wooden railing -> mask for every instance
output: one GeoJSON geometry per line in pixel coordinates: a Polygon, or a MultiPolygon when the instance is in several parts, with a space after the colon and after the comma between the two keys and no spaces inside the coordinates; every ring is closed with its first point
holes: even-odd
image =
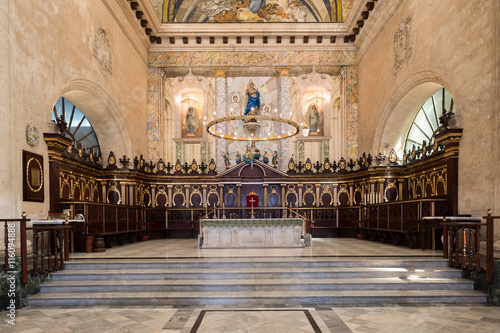
{"type": "Polygon", "coordinates": [[[500,219],[500,216],[492,216],[489,214],[483,217],[486,221],[485,223],[471,222],[442,222],[444,228],[443,239],[444,246],[443,251],[443,258],[449,259],[449,266],[472,270],[481,271],[484,263],[486,274],[486,279],[489,283],[493,281],[493,263],[494,259],[493,255],[494,233],[494,219],[500,219]],[[481,239],[481,227],[486,227],[486,246],[484,255],[481,252],[480,243],[481,239]]]}
{"type": "Polygon", "coordinates": [[[28,276],[29,272],[28,265],[27,236],[27,230],[33,231],[33,254],[31,274],[35,276],[57,270],[64,269],[65,265],[64,263],[69,260],[69,244],[68,233],[70,226],[65,224],[54,226],[44,226],[36,225],[32,227],[27,227],[27,223],[31,220],[26,218],[26,213],[23,214],[21,219],[0,219],[4,224],[4,254],[5,258],[4,271],[14,271],[17,267],[20,272],[21,280],[21,284],[26,285],[28,281],[28,276]],[[20,244],[19,266],[16,265],[16,232],[19,228],[20,244]]]}
{"type": "Polygon", "coordinates": [[[110,235],[137,232],[145,230],[143,208],[138,206],[116,205],[110,204],[83,202],[59,202],[59,210],[67,209],[71,209],[71,215],[75,216],[79,214],[83,215],[85,220],[85,233],[88,235],[110,235]]]}

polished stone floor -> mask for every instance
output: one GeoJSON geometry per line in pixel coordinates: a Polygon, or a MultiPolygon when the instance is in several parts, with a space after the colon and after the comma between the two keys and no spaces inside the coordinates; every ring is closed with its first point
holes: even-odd
{"type": "MultiPolygon", "coordinates": [[[[16,311],[16,326],[7,324],[7,313],[1,312],[0,332],[153,332],[176,333],[245,333],[358,332],[500,332],[500,308],[483,304],[442,305],[438,304],[417,306],[413,305],[383,304],[365,306],[301,305],[274,304],[252,308],[233,306],[141,306],[121,307],[113,306],[36,308],[31,306],[16,311]]],[[[294,257],[298,260],[314,257],[328,258],[340,260],[356,257],[384,258],[405,257],[409,258],[440,257],[440,251],[425,251],[354,239],[315,239],[312,247],[300,249],[240,249],[234,250],[198,249],[195,239],[155,240],[115,247],[103,253],[75,254],[71,258],[85,259],[166,258],[238,258],[243,261],[259,257],[272,258],[277,261],[281,257],[294,257]]]]}

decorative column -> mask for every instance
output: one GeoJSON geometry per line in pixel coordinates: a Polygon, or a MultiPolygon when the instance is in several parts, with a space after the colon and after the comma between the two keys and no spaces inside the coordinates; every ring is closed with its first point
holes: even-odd
{"type": "Polygon", "coordinates": [[[241,207],[241,186],[243,185],[239,184],[236,184],[237,188],[237,197],[238,203],[237,207],[241,207]]]}
{"type": "Polygon", "coordinates": [[[172,191],[173,185],[167,185],[168,199],[167,198],[168,202],[168,207],[170,207],[170,209],[173,205],[172,191]]]}
{"type": "Polygon", "coordinates": [[[349,188],[349,205],[352,206],[353,206],[354,199],[353,196],[353,183],[349,183],[351,184],[348,184],[349,188]]]}
{"type": "Polygon", "coordinates": [[[316,207],[320,207],[321,198],[320,195],[320,186],[322,185],[318,184],[315,184],[316,190],[316,207]]]}
{"type": "Polygon", "coordinates": [[[333,204],[335,208],[338,204],[338,190],[337,186],[338,186],[337,184],[333,184],[333,204]]]}
{"type": "Polygon", "coordinates": [[[222,207],[224,203],[224,184],[219,184],[219,206],[222,207]]]}
{"type": "Polygon", "coordinates": [[[151,185],[151,194],[152,208],[155,208],[157,203],[156,202],[156,185],[151,185]]]}
{"type": "Polygon", "coordinates": [[[128,202],[126,194],[126,189],[127,183],[125,182],[121,183],[120,182],[121,197],[123,198],[122,203],[124,205],[128,205],[128,202]]]}
{"type": "Polygon", "coordinates": [[[302,207],[303,203],[303,184],[299,183],[298,186],[298,207],[302,207]]]}
{"type": "Polygon", "coordinates": [[[405,180],[403,179],[399,179],[398,182],[398,188],[399,192],[398,193],[398,201],[405,200],[403,191],[403,187],[405,180]]]}
{"type": "MultiPolygon", "coordinates": [[[[289,75],[292,67],[277,67],[278,83],[278,107],[279,117],[286,119],[291,119],[290,96],[290,80],[289,75]]],[[[286,172],[288,163],[291,157],[291,138],[287,138],[285,139],[281,139],[279,145],[278,145],[281,152],[278,165],[278,169],[286,172]]],[[[281,133],[281,126],[278,129],[280,135],[281,133]]]]}
{"type": "Polygon", "coordinates": [[[286,201],[285,192],[285,186],[286,186],[285,184],[281,184],[282,189],[281,193],[282,192],[281,196],[282,198],[282,207],[285,207],[286,205],[287,199],[286,201]]]}
{"type": "Polygon", "coordinates": [[[185,185],[185,190],[186,194],[185,192],[186,198],[186,208],[189,208],[190,202],[190,185],[185,185]]]}
{"type": "Polygon", "coordinates": [[[383,203],[384,201],[384,185],[385,181],[384,179],[380,179],[379,182],[379,203],[383,203]]]}
{"type": "Polygon", "coordinates": [[[268,193],[267,195],[268,188],[268,184],[263,184],[264,189],[263,190],[264,196],[263,201],[263,205],[264,207],[268,207],[268,193]]]}
{"type": "Polygon", "coordinates": [[[107,196],[106,187],[107,183],[106,181],[102,181],[101,184],[102,192],[102,196],[103,200],[102,201],[103,203],[107,203],[107,198],[108,200],[107,196]]]}
{"type": "Polygon", "coordinates": [[[136,184],[132,183],[129,183],[129,205],[133,205],[135,204],[134,199],[134,185],[136,184]]]}
{"type": "MultiPolygon", "coordinates": [[[[224,117],[226,113],[227,107],[227,81],[226,79],[227,67],[215,67],[211,69],[213,70],[215,77],[215,114],[214,118],[216,119],[224,117]]],[[[216,169],[218,173],[222,172],[226,169],[223,156],[227,150],[227,141],[223,139],[216,137],[215,140],[215,153],[216,169]]],[[[215,124],[215,132],[227,133],[227,123],[223,124],[215,124]]]]}
{"type": "Polygon", "coordinates": [[[202,202],[203,208],[207,208],[207,185],[202,185],[202,202]]]}

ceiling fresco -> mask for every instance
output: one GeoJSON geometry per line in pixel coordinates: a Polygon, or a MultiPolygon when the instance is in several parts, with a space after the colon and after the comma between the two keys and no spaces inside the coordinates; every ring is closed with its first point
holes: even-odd
{"type": "Polygon", "coordinates": [[[343,22],[344,17],[351,7],[352,0],[235,0],[153,0],[153,4],[162,23],[206,23],[210,22],[221,23],[267,23],[271,22],[290,23],[334,23],[343,22]]]}

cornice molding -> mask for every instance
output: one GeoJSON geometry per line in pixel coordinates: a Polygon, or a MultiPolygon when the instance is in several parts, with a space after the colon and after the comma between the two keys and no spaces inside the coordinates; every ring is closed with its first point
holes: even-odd
{"type": "Polygon", "coordinates": [[[147,52],[150,44],[144,32],[141,28],[137,20],[134,16],[129,4],[126,0],[101,0],[108,10],[113,17],[116,23],[120,28],[131,44],[137,52],[140,57],[147,66],[148,63],[148,56],[147,52]],[[117,12],[117,8],[112,3],[118,4],[119,8],[121,9],[121,13],[117,12]],[[125,22],[119,18],[124,15],[127,20],[125,22]],[[136,33],[135,39],[130,30],[136,33]],[[127,21],[131,29],[126,26],[127,21]]]}
{"type": "Polygon", "coordinates": [[[401,4],[403,0],[378,0],[374,11],[370,14],[370,19],[366,21],[365,25],[356,39],[354,44],[358,50],[358,62],[360,62],[369,50],[392,17],[401,4]]]}

